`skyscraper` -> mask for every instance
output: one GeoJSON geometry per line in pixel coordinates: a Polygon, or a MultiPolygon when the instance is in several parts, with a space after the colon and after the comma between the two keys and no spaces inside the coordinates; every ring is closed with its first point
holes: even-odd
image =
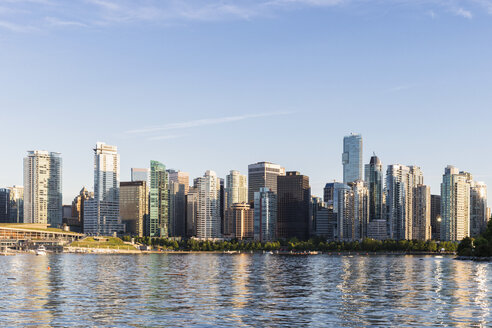
{"type": "Polygon", "coordinates": [[[220,180],[214,171],[207,170],[203,177],[197,178],[196,183],[198,191],[197,231],[197,238],[221,238],[221,222],[220,187],[220,180]]]}
{"type": "Polygon", "coordinates": [[[189,189],[189,186],[180,183],[175,181],[170,181],[169,184],[169,235],[172,237],[184,237],[186,233],[186,189],[189,189]]]}
{"type": "Polygon", "coordinates": [[[414,187],[413,194],[413,208],[412,212],[413,216],[413,221],[412,225],[413,229],[412,234],[412,239],[417,240],[425,241],[431,239],[431,200],[430,187],[423,185],[419,185],[414,187]]]}
{"type": "Polygon", "coordinates": [[[254,239],[262,242],[275,241],[277,237],[277,195],[266,187],[262,187],[259,191],[254,193],[254,239]]]}
{"type": "Polygon", "coordinates": [[[342,165],[343,163],[343,181],[345,184],[359,180],[363,180],[363,157],[362,153],[363,147],[362,136],[359,134],[353,134],[344,137],[343,144],[342,165]]]}
{"type": "Polygon", "coordinates": [[[169,206],[168,202],[169,198],[168,193],[169,191],[168,176],[165,165],[157,161],[150,161],[150,177],[149,200],[149,219],[146,225],[146,235],[152,237],[168,237],[169,233],[169,206]]]}
{"type": "Polygon", "coordinates": [[[312,196],[311,204],[312,208],[313,233],[317,236],[326,238],[328,240],[334,240],[336,235],[337,218],[333,212],[333,206],[321,200],[321,198],[312,196]]]}
{"type": "Polygon", "coordinates": [[[489,218],[487,214],[487,186],[483,182],[479,182],[471,181],[470,198],[470,237],[477,237],[484,232],[485,232],[489,218]]]}
{"type": "Polygon", "coordinates": [[[283,176],[278,176],[277,188],[278,196],[277,225],[277,234],[278,238],[285,239],[296,237],[302,240],[308,239],[310,235],[312,226],[310,220],[310,205],[311,195],[308,177],[300,174],[299,172],[292,171],[283,176]]]}
{"type": "Polygon", "coordinates": [[[0,223],[8,223],[10,220],[10,190],[6,188],[0,188],[0,223]]]}
{"type": "Polygon", "coordinates": [[[23,212],[24,208],[24,186],[15,186],[9,187],[10,193],[10,223],[24,223],[24,216],[23,212]]]}
{"type": "Polygon", "coordinates": [[[460,241],[464,238],[470,235],[470,184],[468,174],[458,171],[458,169],[452,166],[446,166],[441,185],[441,240],[448,241],[460,241]]]}
{"type": "Polygon", "coordinates": [[[423,185],[423,175],[419,167],[413,166],[406,166],[398,164],[388,165],[386,180],[386,189],[387,191],[386,200],[388,228],[389,238],[399,240],[408,240],[413,239],[414,224],[415,218],[413,205],[415,188],[420,185],[423,185]]]}
{"type": "Polygon", "coordinates": [[[382,164],[379,158],[375,155],[370,158],[370,163],[365,165],[365,181],[368,188],[369,194],[369,220],[379,220],[383,219],[383,169],[382,164]]]}
{"type": "Polygon", "coordinates": [[[148,206],[148,189],[146,181],[134,181],[130,182],[120,182],[120,214],[122,223],[125,224],[125,228],[127,233],[140,237],[144,237],[144,227],[147,220],[149,207],[148,206]]]}
{"type": "Polygon", "coordinates": [[[271,192],[277,193],[277,176],[285,176],[285,169],[279,165],[268,162],[260,162],[253,164],[248,165],[248,201],[253,203],[254,199],[254,193],[260,190],[260,188],[266,187],[270,189],[271,192]]]}
{"type": "Polygon", "coordinates": [[[54,227],[59,227],[62,223],[62,160],[59,153],[43,151],[28,151],[27,157],[24,160],[24,185],[25,189],[24,196],[24,223],[36,223],[47,224],[54,227]]]}
{"type": "Polygon", "coordinates": [[[226,193],[227,197],[226,208],[230,207],[236,203],[248,203],[248,191],[247,178],[245,175],[241,175],[239,171],[231,170],[229,175],[227,175],[226,180],[226,193]]]}
{"type": "Polygon", "coordinates": [[[351,223],[350,229],[347,229],[346,237],[351,240],[361,240],[367,237],[368,226],[369,220],[369,190],[366,185],[362,180],[359,180],[348,184],[352,190],[352,195],[353,217],[350,223],[351,223]]]}
{"type": "Polygon", "coordinates": [[[102,142],[97,142],[94,152],[94,199],[84,200],[84,233],[94,235],[111,235],[115,233],[121,233],[125,231],[125,226],[121,222],[119,213],[120,189],[120,165],[120,158],[117,152],[117,147],[108,145],[102,142]]]}
{"type": "Polygon", "coordinates": [[[199,196],[198,189],[194,187],[190,187],[188,193],[186,196],[186,237],[193,237],[197,235],[197,228],[198,206],[198,200],[199,196]]]}
{"type": "Polygon", "coordinates": [[[432,240],[440,240],[441,236],[440,237],[441,217],[441,196],[439,195],[431,195],[431,234],[432,240]]]}

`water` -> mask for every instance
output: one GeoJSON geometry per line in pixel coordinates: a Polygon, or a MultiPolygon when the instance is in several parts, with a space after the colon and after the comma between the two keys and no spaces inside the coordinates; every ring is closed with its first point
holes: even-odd
{"type": "Polygon", "coordinates": [[[449,257],[413,256],[291,256],[260,254],[179,254],[117,255],[51,254],[47,256],[21,255],[0,258],[0,326],[65,327],[69,326],[104,327],[195,326],[313,327],[426,326],[442,326],[471,327],[492,326],[492,264],[456,261],[449,257]]]}

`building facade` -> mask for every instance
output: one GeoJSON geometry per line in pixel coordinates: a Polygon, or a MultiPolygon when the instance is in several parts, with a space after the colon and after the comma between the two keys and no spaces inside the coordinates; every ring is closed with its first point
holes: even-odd
{"type": "Polygon", "coordinates": [[[120,159],[116,146],[108,145],[102,142],[97,142],[94,152],[94,199],[84,200],[84,233],[92,235],[112,235],[116,233],[125,233],[125,226],[121,223],[119,210],[120,202],[120,159]]]}
{"type": "Polygon", "coordinates": [[[401,240],[409,240],[413,239],[414,224],[415,218],[413,213],[414,209],[413,202],[414,198],[413,194],[415,189],[418,185],[423,185],[423,175],[419,167],[395,164],[388,166],[386,178],[386,211],[388,226],[388,234],[390,239],[401,240]]]}
{"type": "Polygon", "coordinates": [[[220,192],[220,180],[214,171],[209,170],[205,172],[204,176],[197,179],[198,199],[197,224],[197,237],[202,239],[219,238],[221,237],[221,220],[222,222],[220,192]]]}
{"type": "Polygon", "coordinates": [[[285,169],[279,165],[268,162],[259,162],[254,164],[250,164],[248,167],[248,201],[250,202],[254,201],[254,193],[260,190],[260,188],[267,187],[271,192],[277,193],[277,176],[285,176],[285,169]]]}
{"type": "Polygon", "coordinates": [[[277,238],[277,194],[273,192],[268,188],[262,187],[259,191],[254,193],[254,239],[261,242],[275,241],[277,238]]]}
{"type": "Polygon", "coordinates": [[[120,184],[120,213],[121,221],[125,226],[126,233],[140,237],[144,237],[145,224],[148,219],[148,212],[149,208],[148,203],[149,200],[147,183],[144,179],[140,181],[122,182],[120,184]]]}
{"type": "Polygon", "coordinates": [[[149,219],[146,225],[146,236],[155,237],[168,237],[169,233],[169,188],[168,175],[165,165],[157,161],[150,161],[150,177],[149,200],[149,219]]]}
{"type": "Polygon", "coordinates": [[[249,239],[253,239],[254,234],[253,223],[254,217],[253,210],[249,204],[244,202],[242,203],[235,203],[230,207],[226,211],[226,221],[230,222],[232,233],[228,236],[240,240],[249,239]]]}
{"type": "Polygon", "coordinates": [[[311,192],[309,184],[309,178],[297,172],[292,171],[283,176],[278,176],[277,188],[278,196],[277,223],[277,237],[281,239],[287,239],[295,237],[301,240],[308,240],[310,235],[312,226],[310,218],[310,210],[311,192]]]}
{"type": "Polygon", "coordinates": [[[470,237],[477,237],[485,232],[489,218],[488,214],[487,201],[487,186],[483,182],[479,182],[471,181],[470,196],[470,237]]]}
{"type": "Polygon", "coordinates": [[[383,193],[384,189],[383,182],[383,169],[381,161],[376,155],[371,157],[370,163],[365,165],[365,180],[369,193],[369,221],[375,220],[379,220],[384,219],[383,214],[383,193]]]}
{"type": "Polygon", "coordinates": [[[235,170],[231,170],[229,175],[226,176],[226,190],[225,188],[226,202],[225,207],[228,208],[237,203],[248,203],[248,191],[247,176],[240,174],[240,172],[235,170]]]}
{"type": "Polygon", "coordinates": [[[431,236],[432,240],[440,240],[441,236],[440,234],[441,222],[441,196],[439,195],[431,195],[431,236]]]}
{"type": "Polygon", "coordinates": [[[359,134],[353,134],[344,137],[343,144],[342,165],[343,163],[343,181],[345,184],[359,180],[363,180],[363,158],[362,154],[363,148],[362,136],[359,134]]]}
{"type": "Polygon", "coordinates": [[[197,237],[197,228],[198,206],[198,200],[199,196],[198,189],[194,187],[190,187],[188,192],[186,196],[186,237],[197,237]]]}
{"type": "Polygon", "coordinates": [[[460,241],[464,238],[470,236],[470,186],[469,175],[463,172],[459,172],[458,169],[452,166],[446,166],[441,185],[441,240],[446,241],[460,241]]]}
{"type": "Polygon", "coordinates": [[[60,153],[43,151],[28,151],[27,157],[24,158],[24,223],[34,223],[47,224],[53,227],[60,227],[62,223],[62,161],[60,153]]]}
{"type": "Polygon", "coordinates": [[[414,188],[413,193],[413,212],[412,210],[413,217],[413,221],[412,225],[413,229],[412,234],[412,239],[417,240],[426,241],[432,239],[431,218],[431,200],[430,187],[423,185],[419,185],[414,188]]]}
{"type": "Polygon", "coordinates": [[[9,187],[10,193],[10,223],[24,223],[24,186],[13,186],[13,187],[9,187]]]}

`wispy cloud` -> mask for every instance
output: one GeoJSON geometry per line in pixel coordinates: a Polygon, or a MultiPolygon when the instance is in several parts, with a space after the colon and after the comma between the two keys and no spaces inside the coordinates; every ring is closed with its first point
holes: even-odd
{"type": "Polygon", "coordinates": [[[30,26],[26,26],[13,23],[6,21],[4,21],[0,20],[0,28],[3,28],[9,30],[13,32],[31,32],[36,30],[36,28],[30,26]]]}
{"type": "Polygon", "coordinates": [[[50,25],[55,26],[66,26],[85,27],[89,25],[76,21],[61,20],[53,17],[46,17],[46,20],[50,25]]]}
{"type": "Polygon", "coordinates": [[[80,0],[0,0],[0,14],[1,28],[16,32],[23,32],[27,30],[40,30],[44,28],[63,27],[70,26],[82,28],[93,26],[102,27],[106,26],[141,23],[156,24],[166,24],[196,22],[209,22],[239,20],[248,20],[280,16],[283,12],[307,9],[326,10],[330,8],[343,7],[346,12],[350,13],[362,8],[368,8],[372,11],[382,11],[387,12],[391,9],[399,10],[402,5],[414,7],[433,18],[443,14],[451,14],[468,19],[473,18],[480,13],[492,14],[492,0],[376,0],[372,1],[362,0],[199,0],[80,0]]]}
{"type": "Polygon", "coordinates": [[[271,113],[253,114],[236,116],[232,116],[216,118],[208,118],[204,119],[187,121],[174,123],[170,123],[162,125],[154,126],[150,126],[145,128],[126,131],[126,133],[131,134],[144,134],[167,130],[186,129],[205,126],[210,125],[214,125],[227,123],[240,121],[249,119],[291,114],[292,112],[269,112],[271,113]]]}
{"type": "Polygon", "coordinates": [[[460,16],[468,19],[472,19],[473,17],[472,13],[469,11],[462,8],[456,8],[452,11],[458,16],[460,16]]]}

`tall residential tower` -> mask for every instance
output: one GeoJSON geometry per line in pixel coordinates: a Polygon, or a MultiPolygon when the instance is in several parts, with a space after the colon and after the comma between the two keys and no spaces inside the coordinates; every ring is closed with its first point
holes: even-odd
{"type": "Polygon", "coordinates": [[[43,151],[28,151],[28,154],[24,161],[24,223],[36,223],[47,224],[56,227],[61,226],[62,222],[62,160],[59,153],[43,151]]]}

